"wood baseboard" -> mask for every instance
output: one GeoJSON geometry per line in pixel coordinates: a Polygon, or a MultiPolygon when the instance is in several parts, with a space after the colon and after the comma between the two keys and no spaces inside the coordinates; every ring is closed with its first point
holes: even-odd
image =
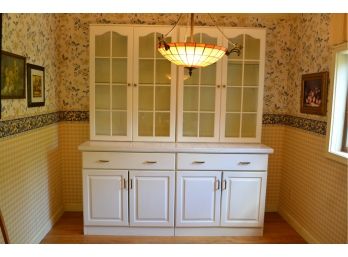
{"type": "Polygon", "coordinates": [[[302,224],[301,224],[292,216],[287,212],[282,210],[279,210],[278,212],[287,223],[290,224],[293,229],[299,234],[300,234],[303,239],[308,243],[320,243],[320,241],[315,238],[309,231],[304,228],[302,224]]]}

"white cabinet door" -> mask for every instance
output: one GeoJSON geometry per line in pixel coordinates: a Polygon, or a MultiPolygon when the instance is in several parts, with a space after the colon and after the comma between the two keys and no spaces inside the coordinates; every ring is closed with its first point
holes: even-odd
{"type": "Polygon", "coordinates": [[[266,186],[266,180],[267,172],[223,172],[221,211],[221,226],[236,227],[263,227],[266,186]]]}
{"type": "Polygon", "coordinates": [[[130,219],[130,226],[173,227],[174,227],[174,205],[175,171],[130,171],[129,175],[130,219]]]}
{"type": "Polygon", "coordinates": [[[84,225],[97,225],[104,226],[108,225],[113,226],[128,226],[128,191],[126,185],[128,175],[128,171],[112,170],[93,170],[83,169],[83,175],[84,183],[83,187],[84,193],[84,225]]]}
{"type": "MultiPolygon", "coordinates": [[[[221,60],[215,63],[206,67],[193,70],[191,77],[187,73],[187,69],[179,67],[178,84],[178,115],[177,138],[178,142],[215,142],[219,141],[219,127],[221,79],[221,60]]],[[[196,26],[194,33],[194,42],[199,43],[213,44],[222,45],[221,34],[216,28],[200,27],[196,26]]],[[[185,41],[184,35],[188,35],[186,28],[181,28],[180,33],[181,41],[185,41]]]]}
{"type": "MultiPolygon", "coordinates": [[[[157,49],[158,43],[158,39],[162,34],[166,34],[171,28],[170,26],[153,26],[149,27],[134,27],[134,57],[133,76],[134,82],[133,86],[134,90],[133,99],[133,141],[170,141],[174,143],[175,139],[176,81],[176,73],[177,67],[161,55],[157,49]]],[[[174,30],[167,39],[168,43],[176,40],[176,34],[174,30]]]]}
{"type": "MultiPolygon", "coordinates": [[[[265,52],[265,39],[266,31],[263,29],[229,28],[225,28],[224,33],[230,42],[238,43],[244,47],[239,57],[236,53],[232,53],[228,56],[223,57],[222,62],[221,112],[220,123],[220,142],[255,142],[259,143],[261,139],[262,113],[263,99],[264,74],[265,52]]],[[[227,39],[224,39],[224,45],[230,49],[232,48],[227,39]]]]}
{"type": "Polygon", "coordinates": [[[133,45],[133,27],[127,26],[95,25],[90,26],[90,125],[90,135],[92,140],[110,140],[129,141],[133,138],[131,133],[132,129],[131,119],[132,115],[132,67],[133,45]]]}
{"type": "Polygon", "coordinates": [[[176,222],[176,227],[197,227],[220,226],[220,195],[221,197],[220,184],[221,172],[217,171],[178,171],[177,174],[176,222]]]}

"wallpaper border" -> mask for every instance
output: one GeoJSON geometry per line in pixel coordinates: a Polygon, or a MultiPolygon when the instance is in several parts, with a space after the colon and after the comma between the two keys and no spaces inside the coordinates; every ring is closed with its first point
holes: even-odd
{"type": "MultiPolygon", "coordinates": [[[[76,122],[89,122],[89,111],[60,111],[51,113],[9,120],[0,121],[0,138],[2,138],[14,135],[31,130],[49,125],[55,123],[63,121],[76,122]]],[[[279,114],[263,114],[263,119],[262,123],[265,125],[283,125],[297,128],[301,129],[322,135],[326,135],[326,130],[327,124],[325,121],[321,121],[303,118],[289,115],[279,114]]]]}

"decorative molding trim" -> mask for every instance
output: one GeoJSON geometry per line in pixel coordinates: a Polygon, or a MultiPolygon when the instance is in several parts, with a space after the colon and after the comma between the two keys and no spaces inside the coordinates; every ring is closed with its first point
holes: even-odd
{"type": "MultiPolygon", "coordinates": [[[[0,121],[0,138],[1,138],[17,134],[34,129],[46,126],[55,123],[62,121],[85,122],[89,121],[89,111],[61,111],[59,112],[50,113],[10,120],[0,121]]],[[[265,125],[283,125],[297,128],[301,129],[322,135],[326,135],[327,122],[303,118],[289,115],[281,114],[263,114],[263,119],[262,123],[265,125]]]]}
{"type": "Polygon", "coordinates": [[[314,120],[305,118],[288,115],[278,114],[264,114],[263,117],[263,124],[270,124],[274,125],[276,124],[288,126],[297,128],[301,129],[322,135],[326,135],[327,122],[323,121],[314,120]]]}
{"type": "Polygon", "coordinates": [[[87,111],[61,111],[59,112],[60,120],[58,121],[89,121],[89,112],[87,111]]]}

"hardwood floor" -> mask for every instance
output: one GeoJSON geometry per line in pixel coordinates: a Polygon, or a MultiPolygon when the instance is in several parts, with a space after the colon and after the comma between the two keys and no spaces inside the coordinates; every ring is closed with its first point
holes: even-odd
{"type": "Polygon", "coordinates": [[[240,243],[281,243],[285,244],[290,243],[306,243],[303,238],[286,223],[278,213],[266,213],[265,220],[264,235],[261,237],[157,237],[152,237],[108,236],[83,236],[83,217],[81,212],[65,212],[49,233],[44,238],[41,243],[62,243],[66,244],[75,243],[79,244],[86,243],[90,244],[99,243],[105,244],[109,243],[116,244],[129,244],[133,243],[140,244],[168,244],[177,243],[184,244],[188,243],[193,244],[199,244],[240,243]]]}

